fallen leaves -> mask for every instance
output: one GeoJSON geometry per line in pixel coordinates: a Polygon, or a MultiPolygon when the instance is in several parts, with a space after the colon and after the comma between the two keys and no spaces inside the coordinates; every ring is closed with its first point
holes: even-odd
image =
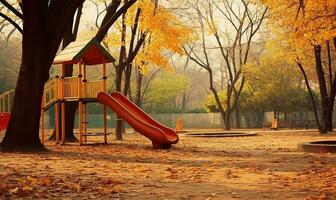
{"type": "Polygon", "coordinates": [[[336,179],[336,163],[334,162],[336,155],[328,154],[322,155],[293,153],[297,144],[290,139],[293,135],[271,134],[264,137],[274,137],[271,142],[280,144],[273,147],[268,147],[266,142],[257,138],[247,138],[242,144],[241,139],[198,140],[181,138],[183,146],[178,145],[169,151],[155,151],[148,147],[148,141],[132,135],[127,141],[113,141],[113,145],[85,146],[70,145],[60,146],[52,145],[47,147],[51,150],[48,154],[14,154],[0,153],[0,199],[20,198],[43,199],[49,199],[63,197],[67,199],[102,199],[106,198],[137,199],[191,199],[206,199],[210,200],[235,198],[248,199],[252,194],[255,199],[270,198],[275,199],[294,198],[301,194],[305,194],[301,199],[313,200],[324,199],[336,199],[336,179]],[[255,147],[263,146],[262,150],[254,151],[255,147]]]}
{"type": "Polygon", "coordinates": [[[2,180],[0,184],[0,196],[23,197],[29,196],[34,197],[41,197],[46,196],[55,192],[59,194],[73,193],[88,192],[92,192],[99,196],[108,193],[110,194],[123,192],[122,183],[121,181],[109,179],[101,178],[96,178],[89,180],[74,179],[70,176],[61,178],[61,179],[55,177],[49,176],[28,176],[11,179],[14,177],[6,176],[0,176],[2,180]]]}

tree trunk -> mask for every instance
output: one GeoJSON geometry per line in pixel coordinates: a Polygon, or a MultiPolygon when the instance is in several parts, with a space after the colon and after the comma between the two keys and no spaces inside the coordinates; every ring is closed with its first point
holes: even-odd
{"type": "Polygon", "coordinates": [[[257,128],[262,128],[263,124],[264,116],[264,111],[259,111],[257,114],[257,128]]]}
{"type": "MultiPolygon", "coordinates": [[[[330,103],[328,106],[326,114],[326,119],[325,124],[326,122],[325,126],[326,130],[332,132],[333,130],[333,121],[332,123],[333,117],[333,108],[334,104],[330,103]]],[[[335,100],[331,101],[334,102],[334,101],[335,100]]]]}
{"type": "MultiPolygon", "coordinates": [[[[208,67],[209,68],[206,68],[208,72],[209,76],[209,87],[213,94],[218,108],[224,122],[225,126],[225,128],[227,127],[226,124],[227,119],[226,116],[228,111],[225,112],[221,102],[219,98],[218,94],[214,86],[214,82],[213,78],[212,69],[208,67]]],[[[228,130],[227,128],[226,130],[228,130]]]]}
{"type": "Polygon", "coordinates": [[[308,78],[304,69],[302,65],[299,61],[296,61],[297,64],[300,69],[301,73],[303,74],[306,86],[309,93],[309,94],[311,101],[312,108],[314,113],[315,121],[316,124],[318,129],[321,134],[325,133],[322,127],[321,126],[320,121],[318,115],[317,108],[314,97],[313,93],[309,84],[308,78]]]}
{"type": "Polygon", "coordinates": [[[125,70],[125,78],[124,89],[123,93],[126,97],[127,95],[130,90],[131,79],[132,71],[132,63],[131,63],[129,64],[128,64],[125,70]]]}
{"type": "Polygon", "coordinates": [[[141,107],[142,101],[141,96],[142,82],[143,76],[139,71],[138,69],[136,72],[137,76],[136,74],[136,89],[135,104],[140,107],[141,107]]]}
{"type": "Polygon", "coordinates": [[[241,128],[241,124],[240,121],[241,123],[240,118],[240,111],[239,104],[237,104],[235,108],[235,113],[236,119],[235,117],[236,121],[236,128],[241,128]]]}
{"type": "Polygon", "coordinates": [[[227,84],[227,94],[226,105],[225,120],[224,118],[225,124],[225,130],[231,130],[231,113],[232,115],[231,106],[231,100],[232,90],[234,86],[232,86],[229,84],[227,84]]]}
{"type": "MultiPolygon", "coordinates": [[[[116,129],[115,128],[116,139],[118,140],[122,140],[123,138],[123,133],[125,132],[124,123],[122,119],[117,116],[116,129]]],[[[123,72],[120,66],[119,65],[116,69],[116,91],[122,92],[121,91],[122,81],[122,77],[123,73],[121,72],[123,72]]]]}
{"type": "Polygon", "coordinates": [[[181,102],[179,108],[180,112],[181,112],[185,111],[187,102],[187,96],[185,91],[183,91],[181,99],[181,102]]]}
{"type": "Polygon", "coordinates": [[[39,138],[39,131],[40,109],[44,86],[44,80],[40,74],[36,74],[25,65],[29,63],[35,66],[29,66],[32,68],[42,68],[46,65],[41,61],[38,51],[30,51],[28,52],[24,52],[21,69],[22,68],[28,69],[24,71],[20,71],[17,83],[15,98],[10,121],[7,129],[6,134],[1,144],[2,150],[40,150],[44,148],[39,138]]]}
{"type": "Polygon", "coordinates": [[[321,46],[315,46],[314,49],[316,69],[319,85],[321,101],[321,133],[327,133],[327,126],[326,128],[327,123],[328,107],[328,103],[329,99],[326,85],[326,81],[324,75],[321,56],[321,46]]]}
{"type": "MultiPolygon", "coordinates": [[[[22,52],[22,62],[15,92],[15,96],[9,124],[4,138],[1,144],[2,150],[35,149],[40,150],[44,148],[39,138],[39,125],[41,108],[41,104],[44,86],[45,81],[48,79],[48,59],[46,40],[43,32],[41,15],[37,14],[36,15],[32,14],[31,19],[24,22],[24,31],[22,45],[23,43],[22,52]],[[30,30],[27,30],[28,26],[30,30]]],[[[31,8],[31,12],[37,11],[38,9],[31,8]]]]}
{"type": "Polygon", "coordinates": [[[231,117],[231,113],[230,108],[228,108],[225,113],[225,117],[224,121],[225,125],[225,130],[231,130],[231,120],[230,122],[231,117]]]}
{"type": "Polygon", "coordinates": [[[23,21],[22,56],[21,65],[15,93],[14,102],[10,120],[6,134],[1,144],[2,150],[29,150],[33,149],[38,150],[44,149],[39,138],[39,127],[42,97],[45,83],[49,77],[49,70],[65,32],[76,10],[83,0],[77,0],[69,1],[61,0],[55,1],[33,0],[22,1],[23,21]],[[62,13],[62,15],[57,15],[57,13],[62,13]]]}
{"type": "MultiPolygon", "coordinates": [[[[78,107],[78,102],[72,101],[70,101],[65,103],[65,141],[68,142],[78,142],[78,140],[75,136],[74,133],[74,124],[75,114],[78,107]]],[[[56,133],[54,128],[53,134],[50,136],[49,140],[53,141],[56,140],[56,133]]],[[[62,128],[60,123],[59,126],[60,138],[58,139],[62,140],[62,128]]],[[[59,117],[59,121],[61,121],[61,108],[59,108],[59,113],[60,113],[59,117]]]]}

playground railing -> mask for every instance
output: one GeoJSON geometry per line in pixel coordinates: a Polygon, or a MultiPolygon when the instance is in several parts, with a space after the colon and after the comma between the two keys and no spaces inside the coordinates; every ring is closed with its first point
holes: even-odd
{"type": "Polygon", "coordinates": [[[97,98],[98,93],[103,91],[103,81],[101,80],[97,80],[99,81],[89,81],[86,83],[86,87],[84,91],[83,92],[85,98],[97,98]]]}
{"type": "Polygon", "coordinates": [[[13,93],[14,95],[14,90],[10,90],[0,95],[0,112],[10,112],[11,108],[11,102],[13,93]]]}
{"type": "Polygon", "coordinates": [[[64,86],[63,90],[64,94],[64,98],[79,98],[79,84],[81,83],[81,79],[78,77],[67,77],[63,79],[64,83],[63,87],[64,86]]]}
{"type": "Polygon", "coordinates": [[[44,92],[42,100],[42,106],[43,108],[47,107],[59,99],[59,86],[58,88],[59,83],[59,79],[57,78],[53,78],[46,83],[44,87],[44,92]]]}

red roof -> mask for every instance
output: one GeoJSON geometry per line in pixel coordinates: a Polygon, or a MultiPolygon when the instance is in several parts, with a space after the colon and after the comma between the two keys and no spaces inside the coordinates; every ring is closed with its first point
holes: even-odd
{"type": "Polygon", "coordinates": [[[112,56],[97,40],[93,39],[92,40],[78,41],[70,43],[67,47],[60,52],[55,58],[53,64],[75,64],[82,60],[84,61],[86,65],[93,65],[102,64],[105,58],[105,63],[108,63],[116,61],[115,60],[112,56]]]}

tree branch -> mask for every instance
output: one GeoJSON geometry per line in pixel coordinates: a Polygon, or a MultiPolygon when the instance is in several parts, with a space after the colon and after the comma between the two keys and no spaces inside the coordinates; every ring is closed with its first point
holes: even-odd
{"type": "Polygon", "coordinates": [[[9,3],[5,0],[0,0],[1,3],[5,6],[11,11],[18,17],[21,19],[23,19],[23,14],[21,13],[16,9],[9,3]]]}
{"type": "Polygon", "coordinates": [[[95,37],[98,41],[102,41],[109,29],[117,19],[133,5],[137,0],[131,0],[126,2],[121,8],[117,10],[117,9],[120,4],[120,0],[115,0],[117,1],[113,1],[107,10],[107,13],[104,18],[102,24],[95,37]]]}
{"type": "Polygon", "coordinates": [[[6,15],[2,13],[0,13],[0,16],[4,18],[5,19],[10,23],[22,34],[23,34],[23,29],[13,20],[6,15]]]}

